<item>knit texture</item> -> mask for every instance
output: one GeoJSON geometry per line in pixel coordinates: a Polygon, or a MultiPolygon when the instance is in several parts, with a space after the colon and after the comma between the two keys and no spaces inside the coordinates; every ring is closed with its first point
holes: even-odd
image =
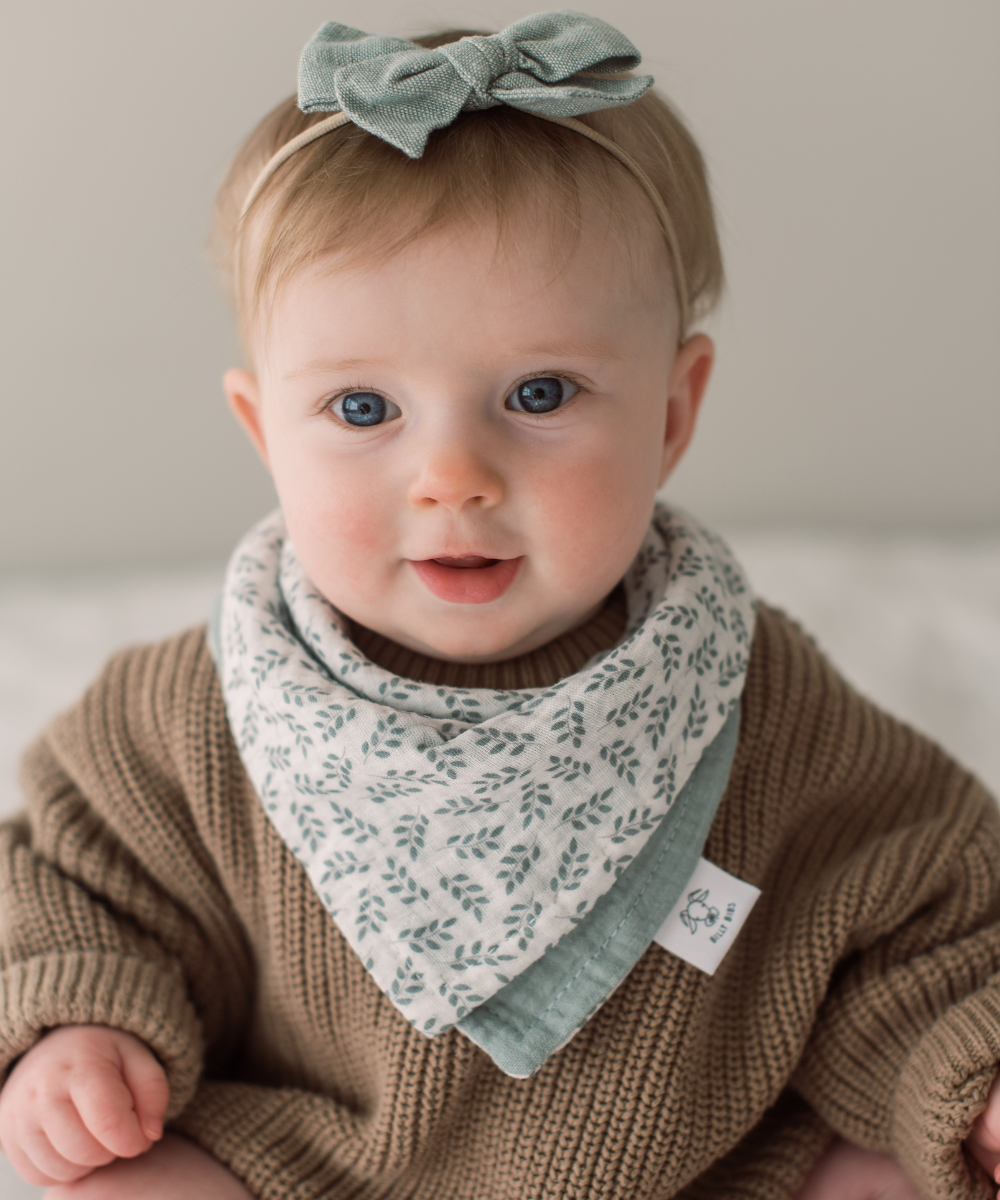
{"type": "Polygon", "coordinates": [[[1000,822],[990,796],[943,752],[854,693],[788,618],[760,605],[733,772],[704,853],[713,863],[763,889],[760,900],[714,977],[707,977],[654,944],[590,1022],[530,1080],[507,1078],[456,1029],[429,1042],[382,995],[339,933],[252,792],[229,731],[218,680],[201,630],[116,656],[81,703],[57,720],[26,756],[27,811],[0,828],[0,1066],[5,1066],[54,1024],[94,1021],[132,1030],[151,1045],[169,1072],[173,1124],[227,1163],[262,1200],[667,1200],[777,1200],[790,1195],[835,1131],[869,1146],[893,1148],[926,1198],[991,1196],[989,1184],[970,1169],[960,1147],[1000,1061],[1000,822]]]}

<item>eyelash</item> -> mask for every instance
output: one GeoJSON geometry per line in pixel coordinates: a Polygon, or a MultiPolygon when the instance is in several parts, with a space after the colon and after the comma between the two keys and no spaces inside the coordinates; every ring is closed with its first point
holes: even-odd
{"type": "Polygon", "coordinates": [[[576,390],[573,396],[551,412],[534,414],[516,410],[507,410],[517,412],[517,414],[538,421],[549,419],[557,413],[561,413],[574,404],[580,394],[587,394],[588,390],[580,380],[568,372],[552,371],[535,371],[525,375],[510,387],[504,397],[505,401],[508,397],[531,379],[540,378],[555,378],[571,384],[576,390]]]}
{"type": "Polygon", "coordinates": [[[384,396],[379,388],[370,384],[358,382],[341,389],[332,395],[325,398],[321,403],[319,411],[330,416],[341,426],[356,432],[361,432],[366,427],[353,425],[340,419],[332,410],[337,401],[355,392],[369,392],[384,396]]]}
{"type": "MultiPolygon", "coordinates": [[[[540,421],[551,417],[554,413],[563,411],[574,403],[579,395],[588,393],[588,390],[578,378],[568,372],[550,371],[534,371],[526,374],[515,382],[504,395],[505,400],[525,383],[534,378],[548,377],[561,379],[577,388],[575,394],[557,409],[550,413],[533,414],[514,410],[518,415],[532,418],[540,421]]],[[[357,382],[336,392],[322,401],[319,411],[327,413],[344,427],[358,432],[364,428],[339,420],[332,411],[333,405],[342,398],[355,392],[370,392],[380,395],[384,395],[378,387],[372,384],[357,382]]]]}

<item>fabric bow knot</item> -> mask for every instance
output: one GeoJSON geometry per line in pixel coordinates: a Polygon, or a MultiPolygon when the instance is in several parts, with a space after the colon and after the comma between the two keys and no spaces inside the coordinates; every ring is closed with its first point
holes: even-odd
{"type": "Polygon", "coordinates": [[[652,76],[612,78],[637,66],[641,57],[633,44],[612,26],[596,18],[572,10],[535,14],[512,24],[496,35],[468,37],[430,51],[404,39],[373,35],[331,21],[323,26],[303,50],[299,71],[299,106],[304,112],[343,111],[350,121],[415,158],[422,156],[430,132],[449,125],[460,111],[482,109],[504,104],[556,119],[634,102],[653,84],[652,76]]]}

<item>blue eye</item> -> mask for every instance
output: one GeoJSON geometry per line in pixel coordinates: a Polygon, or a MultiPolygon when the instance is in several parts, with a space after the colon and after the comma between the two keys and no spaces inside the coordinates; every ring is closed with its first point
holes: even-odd
{"type": "Polygon", "coordinates": [[[578,388],[567,380],[556,377],[536,377],[528,380],[521,384],[507,398],[507,406],[514,410],[534,414],[541,414],[553,411],[576,394],[578,388]]]}
{"type": "Polygon", "coordinates": [[[338,398],[331,407],[333,412],[347,423],[354,426],[365,427],[378,425],[400,414],[397,406],[379,394],[367,391],[356,391],[338,398]]]}

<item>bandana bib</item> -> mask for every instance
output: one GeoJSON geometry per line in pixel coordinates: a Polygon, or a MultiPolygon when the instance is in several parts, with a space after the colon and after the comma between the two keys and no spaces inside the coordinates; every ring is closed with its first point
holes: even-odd
{"type": "MultiPolygon", "coordinates": [[[[513,690],[453,689],[400,678],[370,662],[348,638],[348,623],[305,576],[278,512],[262,522],[242,541],[229,564],[214,637],[229,719],[245,767],[276,830],[306,871],[320,899],[379,987],[416,1028],[430,1037],[488,1010],[490,998],[506,993],[570,932],[585,930],[624,875],[634,884],[638,866],[672,823],[691,820],[688,784],[706,748],[733,722],[746,672],[754,605],[743,574],[723,542],[679,511],[658,507],[637,556],[624,579],[628,610],[626,633],[618,645],[551,687],[513,690]]],[[[682,867],[676,893],[688,878],[682,867]]]]}

